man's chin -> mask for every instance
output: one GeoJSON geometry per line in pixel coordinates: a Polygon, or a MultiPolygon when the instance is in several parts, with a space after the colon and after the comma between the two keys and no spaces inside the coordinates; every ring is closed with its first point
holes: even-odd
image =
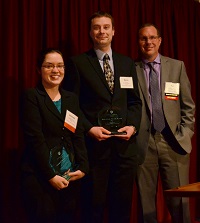
{"type": "Polygon", "coordinates": [[[152,57],[154,54],[154,52],[153,52],[149,50],[150,51],[146,51],[142,53],[147,57],[152,57]]]}
{"type": "Polygon", "coordinates": [[[97,43],[94,45],[98,48],[101,48],[107,46],[108,46],[108,44],[102,43],[97,43]]]}
{"type": "Polygon", "coordinates": [[[101,40],[97,42],[100,44],[107,44],[107,41],[103,40],[101,40]]]}

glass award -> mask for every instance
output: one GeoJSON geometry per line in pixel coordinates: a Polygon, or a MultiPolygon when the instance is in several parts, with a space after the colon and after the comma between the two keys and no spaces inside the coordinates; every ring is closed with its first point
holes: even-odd
{"type": "Polygon", "coordinates": [[[122,118],[120,115],[120,110],[116,108],[108,108],[110,109],[105,109],[100,111],[98,115],[98,124],[102,127],[103,127],[109,131],[110,131],[112,135],[123,135],[127,133],[125,132],[118,132],[118,129],[122,127],[123,127],[122,118]]]}
{"type": "Polygon", "coordinates": [[[50,158],[49,162],[52,169],[54,170],[55,174],[56,174],[63,177],[67,180],[71,179],[70,178],[70,176],[68,174],[69,170],[71,172],[73,171],[72,164],[70,160],[69,156],[66,150],[63,146],[54,146],[50,151],[50,158]]]}

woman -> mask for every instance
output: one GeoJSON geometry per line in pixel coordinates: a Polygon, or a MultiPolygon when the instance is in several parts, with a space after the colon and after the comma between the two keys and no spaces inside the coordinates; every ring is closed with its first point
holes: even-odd
{"type": "Polygon", "coordinates": [[[26,207],[30,222],[42,223],[75,222],[74,216],[80,184],[80,180],[88,171],[88,165],[87,156],[84,139],[78,100],[74,94],[63,90],[60,86],[64,76],[65,68],[62,53],[55,49],[47,49],[42,51],[38,59],[37,69],[42,79],[36,87],[26,90],[23,95],[20,108],[21,122],[24,134],[25,143],[26,147],[22,161],[22,193],[25,206],[26,207]]]}

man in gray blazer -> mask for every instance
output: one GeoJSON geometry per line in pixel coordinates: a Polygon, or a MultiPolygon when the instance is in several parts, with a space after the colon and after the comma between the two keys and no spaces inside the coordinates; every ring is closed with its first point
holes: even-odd
{"type": "MultiPolygon", "coordinates": [[[[139,87],[141,99],[143,104],[141,125],[139,133],[136,138],[140,153],[140,163],[137,177],[140,199],[142,207],[142,222],[149,223],[153,223],[157,222],[156,203],[156,196],[158,179],[159,173],[162,181],[163,189],[175,188],[189,183],[189,158],[192,147],[191,143],[191,139],[194,133],[194,120],[195,106],[191,94],[191,88],[184,64],[183,62],[163,56],[159,54],[159,48],[162,40],[158,29],[152,24],[144,24],[139,30],[139,45],[141,53],[141,60],[136,62],[136,67],[138,78],[139,87]],[[157,76],[158,86],[156,97],[160,97],[155,105],[154,100],[153,92],[157,87],[151,85],[153,73],[157,76]],[[161,129],[157,128],[156,120],[161,112],[161,118],[158,124],[161,124],[163,118],[163,125],[161,129]],[[154,111],[158,106],[160,101],[160,107],[155,115],[154,111]]],[[[188,199],[176,198],[171,198],[167,197],[166,201],[173,223],[190,222],[189,206],[188,199]]]]}

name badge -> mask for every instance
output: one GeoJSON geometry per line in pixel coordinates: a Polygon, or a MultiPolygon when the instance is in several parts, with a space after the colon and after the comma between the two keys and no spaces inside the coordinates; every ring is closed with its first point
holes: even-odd
{"type": "Polygon", "coordinates": [[[65,127],[74,133],[75,133],[76,128],[78,120],[78,117],[74,114],[68,110],[67,109],[66,114],[64,124],[65,127]]]}
{"type": "Polygon", "coordinates": [[[168,100],[178,100],[179,93],[180,87],[180,83],[178,83],[166,82],[165,85],[165,92],[164,90],[165,94],[165,99],[168,100]]]}
{"type": "Polygon", "coordinates": [[[132,77],[120,77],[120,87],[124,89],[133,89],[133,81],[132,77]]]}

